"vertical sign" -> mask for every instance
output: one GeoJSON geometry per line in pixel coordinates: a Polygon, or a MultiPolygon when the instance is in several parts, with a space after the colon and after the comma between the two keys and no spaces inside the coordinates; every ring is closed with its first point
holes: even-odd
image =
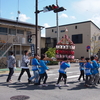
{"type": "Polygon", "coordinates": [[[34,44],[31,44],[31,54],[33,58],[35,53],[34,47],[34,44]]]}

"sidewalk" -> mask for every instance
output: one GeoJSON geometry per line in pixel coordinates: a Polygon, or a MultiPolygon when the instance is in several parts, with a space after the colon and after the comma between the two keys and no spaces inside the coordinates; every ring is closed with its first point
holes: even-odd
{"type": "MultiPolygon", "coordinates": [[[[0,69],[0,74],[8,74],[9,73],[9,69],[7,68],[3,68],[5,69],[0,69]]],[[[16,68],[15,73],[19,72],[21,69],[22,68],[16,68]]]]}

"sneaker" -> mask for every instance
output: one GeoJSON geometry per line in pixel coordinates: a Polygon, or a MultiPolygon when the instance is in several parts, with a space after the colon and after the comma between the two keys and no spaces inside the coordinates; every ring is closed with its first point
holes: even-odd
{"type": "Polygon", "coordinates": [[[37,86],[42,87],[41,83],[40,85],[37,86]]]}
{"type": "Polygon", "coordinates": [[[55,86],[60,87],[62,86],[59,84],[55,84],[55,86]]]}
{"type": "Polygon", "coordinates": [[[11,81],[7,81],[7,83],[14,83],[11,81]]]}
{"type": "Polygon", "coordinates": [[[80,79],[77,80],[80,82],[80,79]]]}
{"type": "Polygon", "coordinates": [[[22,82],[19,80],[17,80],[17,82],[22,82]]]}
{"type": "Polygon", "coordinates": [[[69,84],[65,84],[63,85],[69,87],[69,84]]]}
{"type": "Polygon", "coordinates": [[[43,84],[41,85],[47,87],[49,85],[45,84],[43,84]]]}

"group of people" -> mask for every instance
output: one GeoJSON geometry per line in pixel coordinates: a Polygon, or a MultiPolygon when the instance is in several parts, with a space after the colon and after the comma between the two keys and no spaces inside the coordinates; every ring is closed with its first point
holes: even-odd
{"type": "MultiPolygon", "coordinates": [[[[21,78],[25,71],[27,72],[28,78],[28,83],[31,83],[33,78],[34,80],[34,84],[38,85],[42,85],[40,83],[42,79],[43,81],[42,87],[43,86],[47,86],[46,81],[48,76],[47,75],[46,70],[49,70],[48,66],[47,68],[47,63],[51,60],[53,59],[47,57],[43,54],[42,53],[41,58],[38,54],[34,54],[34,57],[29,57],[29,55],[28,57],[29,53],[26,49],[24,52],[23,58],[22,56],[21,66],[21,70],[20,74],[18,78],[18,82],[22,81],[21,80],[21,78]],[[33,74],[35,75],[31,76],[29,66],[31,60],[33,74]]],[[[16,60],[14,56],[13,52],[11,52],[10,55],[7,60],[8,64],[7,63],[9,70],[9,72],[6,82],[10,82],[12,81],[11,78],[14,72],[14,70],[16,66],[15,67],[16,63],[16,60]]]]}
{"type": "MultiPolygon", "coordinates": [[[[18,82],[21,82],[21,78],[25,71],[27,72],[28,78],[28,83],[33,83],[32,79],[33,80],[34,78],[34,83],[35,85],[44,86],[48,86],[46,83],[48,76],[46,70],[49,70],[49,67],[47,67],[47,63],[50,63],[48,62],[54,60],[45,56],[47,55],[43,54],[42,53],[41,58],[38,54],[34,54],[34,57],[30,57],[28,56],[29,52],[26,50],[25,49],[24,54],[22,58],[21,65],[21,71],[18,78],[18,82]],[[29,66],[31,60],[31,62],[33,74],[33,76],[31,76],[29,66]],[[43,84],[40,83],[43,81],[43,84]]],[[[70,64],[67,58],[63,58],[65,59],[61,62],[59,72],[59,77],[56,84],[54,85],[59,86],[60,86],[59,83],[62,77],[64,80],[64,86],[68,86],[68,84],[66,84],[67,78],[66,72],[65,70],[70,67],[70,64]]],[[[15,67],[16,63],[16,60],[14,56],[13,52],[11,52],[10,56],[9,56],[7,61],[8,63],[9,72],[8,77],[6,81],[8,82],[12,82],[11,78],[14,72],[14,70],[16,66],[15,67]]]]}
{"type": "Polygon", "coordinates": [[[99,82],[100,78],[99,77],[99,69],[100,65],[98,60],[98,56],[96,55],[94,56],[89,57],[91,58],[87,58],[81,57],[81,60],[79,61],[80,69],[80,75],[78,79],[80,82],[81,77],[83,77],[83,81],[85,81],[85,86],[89,87],[93,86],[97,86],[99,82]]]}
{"type": "MultiPolygon", "coordinates": [[[[54,60],[45,56],[47,55],[43,54],[42,53],[41,58],[38,54],[34,54],[34,57],[28,57],[29,53],[26,49],[24,52],[23,58],[22,56],[21,67],[21,71],[18,78],[18,82],[22,81],[21,80],[21,78],[25,71],[27,72],[28,78],[28,83],[33,83],[32,79],[33,80],[34,78],[34,83],[35,85],[44,86],[49,86],[46,83],[48,76],[46,70],[49,70],[49,67],[47,67],[47,63],[50,63],[48,62],[54,60]],[[31,60],[31,62],[33,74],[33,76],[31,76],[29,66],[31,60]],[[43,84],[40,83],[43,81],[43,84]]],[[[81,60],[79,61],[80,69],[80,75],[78,79],[80,82],[81,77],[83,77],[83,81],[85,81],[85,86],[97,86],[97,84],[99,81],[100,80],[99,75],[99,69],[100,65],[98,60],[97,57],[98,56],[90,56],[92,57],[88,58],[81,57],[81,60]]],[[[67,78],[66,69],[70,67],[70,62],[66,57],[62,60],[64,61],[61,61],[59,71],[59,76],[57,81],[55,85],[56,86],[60,86],[59,82],[62,80],[64,81],[64,86],[70,86],[67,83],[67,78]]],[[[9,72],[6,82],[10,82],[12,81],[11,78],[14,72],[14,69],[16,69],[16,60],[12,51],[10,55],[8,58],[7,62],[8,64],[7,63],[9,70],[9,72]]]]}

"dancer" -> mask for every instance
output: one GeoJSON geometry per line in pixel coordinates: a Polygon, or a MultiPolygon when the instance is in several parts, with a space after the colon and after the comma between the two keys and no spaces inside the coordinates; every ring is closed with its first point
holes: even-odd
{"type": "Polygon", "coordinates": [[[85,72],[86,76],[85,85],[86,86],[90,87],[92,83],[93,79],[93,74],[92,76],[91,70],[93,67],[92,63],[90,62],[90,58],[86,58],[85,61],[86,59],[85,68],[85,72]]]}
{"type": "Polygon", "coordinates": [[[94,57],[95,56],[91,56],[92,66],[93,64],[92,73],[93,77],[94,75],[94,84],[93,82],[94,86],[98,86],[97,85],[99,78],[99,69],[98,71],[99,67],[99,66],[97,62],[94,57]]]}
{"type": "Polygon", "coordinates": [[[47,57],[46,58],[44,54],[41,55],[41,56],[39,70],[39,77],[40,75],[38,84],[40,87],[44,86],[48,86],[46,83],[48,77],[47,74],[46,70],[49,70],[49,67],[47,67],[46,62],[47,60],[51,60],[52,62],[52,59],[47,57]],[[40,84],[41,80],[43,80],[43,84],[42,85],[40,84]]]}
{"type": "Polygon", "coordinates": [[[65,69],[70,67],[70,63],[69,63],[67,58],[64,58],[64,59],[60,65],[59,73],[59,77],[56,84],[55,85],[55,86],[59,86],[58,87],[62,85],[59,85],[59,83],[62,77],[64,78],[64,86],[68,86],[70,85],[66,84],[67,77],[66,72],[65,70],[67,70],[65,69]]]}
{"type": "Polygon", "coordinates": [[[85,62],[84,57],[81,57],[81,60],[79,61],[80,69],[80,75],[78,79],[80,82],[81,77],[83,77],[83,81],[85,81],[84,74],[84,66],[85,68],[84,64],[85,62]]]}
{"type": "Polygon", "coordinates": [[[39,61],[38,61],[40,58],[38,54],[34,54],[34,58],[32,60],[32,69],[34,76],[33,76],[29,78],[29,79],[31,83],[32,79],[36,79],[34,81],[35,86],[36,85],[38,84],[39,74],[39,67],[38,69],[39,65],[39,61]]]}
{"type": "Polygon", "coordinates": [[[16,60],[14,56],[14,53],[12,52],[10,52],[10,56],[8,57],[7,64],[8,69],[9,67],[9,72],[8,77],[6,81],[6,82],[10,82],[11,83],[12,82],[11,78],[14,72],[14,70],[16,67],[16,60]]]}
{"type": "Polygon", "coordinates": [[[29,53],[26,49],[24,52],[24,56],[22,58],[21,67],[21,69],[22,67],[21,72],[18,78],[18,82],[20,82],[21,77],[26,70],[28,77],[28,83],[30,83],[29,77],[30,79],[31,76],[30,71],[28,66],[30,62],[31,57],[28,56],[29,53]]]}

